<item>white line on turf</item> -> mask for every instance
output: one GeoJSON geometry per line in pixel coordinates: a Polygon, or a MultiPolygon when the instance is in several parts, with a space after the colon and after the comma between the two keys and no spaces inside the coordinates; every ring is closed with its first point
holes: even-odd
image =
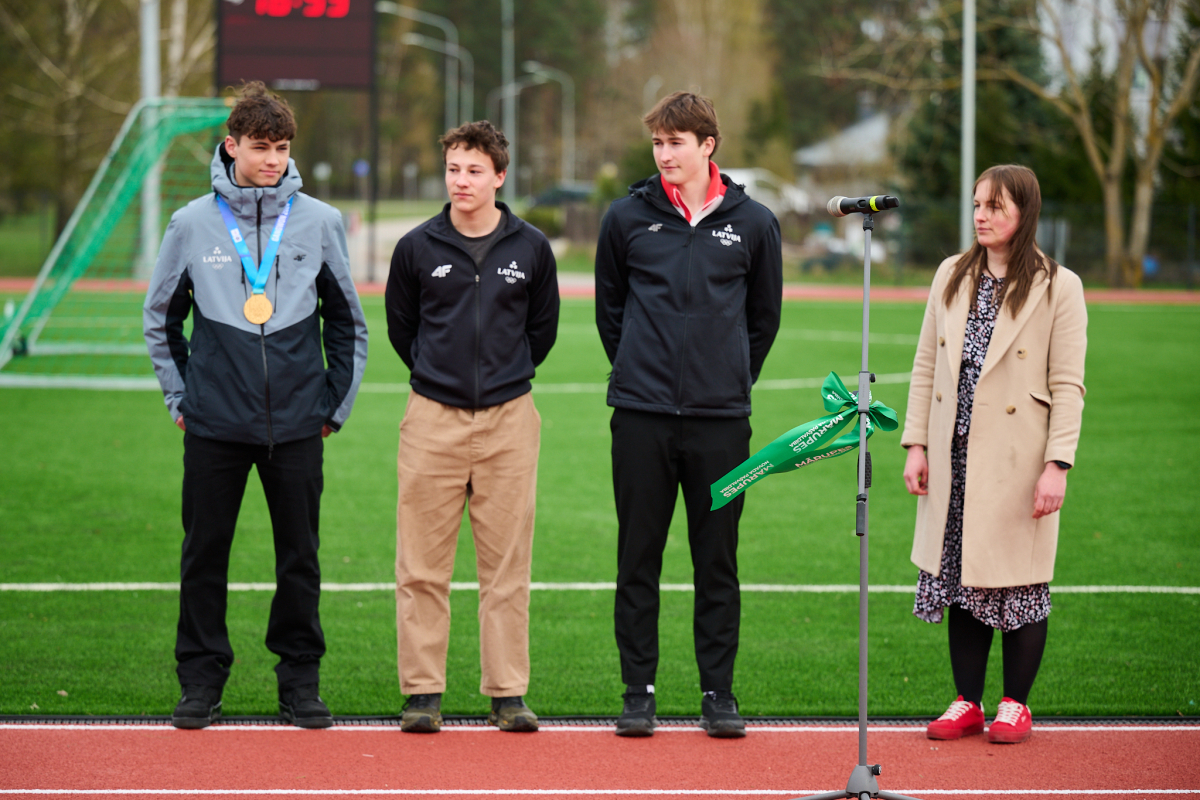
{"type": "MultiPolygon", "coordinates": [[[[26,592],[159,591],[177,592],[180,584],[172,582],[101,582],[91,583],[0,583],[0,591],[26,592]]],[[[1200,587],[1176,586],[1100,585],[1086,586],[1052,586],[1052,592],[1063,594],[1156,594],[1189,595],[1200,594],[1200,587]]],[[[856,584],[741,584],[741,591],[749,593],[857,593],[860,587],[856,584]]],[[[615,591],[616,585],[612,582],[532,582],[532,591],[615,591]]],[[[322,583],[322,592],[366,592],[395,591],[395,583],[322,583]]],[[[262,582],[258,583],[230,583],[227,590],[235,592],[275,592],[275,583],[262,582]]],[[[871,585],[867,591],[872,594],[912,593],[915,589],[913,585],[871,585]]],[[[692,584],[660,584],[660,590],[667,592],[693,592],[692,584]]],[[[458,591],[479,591],[478,582],[451,582],[451,589],[458,591]]]]}

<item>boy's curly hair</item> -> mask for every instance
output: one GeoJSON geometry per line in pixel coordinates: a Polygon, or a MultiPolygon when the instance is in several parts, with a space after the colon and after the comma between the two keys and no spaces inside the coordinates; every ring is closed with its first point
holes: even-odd
{"type": "Polygon", "coordinates": [[[508,141],[502,132],[498,131],[487,119],[464,124],[449,130],[438,140],[443,149],[443,161],[449,149],[460,146],[465,150],[477,150],[489,156],[497,173],[505,172],[509,164],[508,141]]]}
{"type": "Polygon", "coordinates": [[[284,140],[290,141],[295,137],[297,128],[293,112],[285,99],[271,93],[262,81],[244,82],[240,88],[241,97],[226,120],[230,135],[239,141],[244,136],[276,142],[284,140]]]}

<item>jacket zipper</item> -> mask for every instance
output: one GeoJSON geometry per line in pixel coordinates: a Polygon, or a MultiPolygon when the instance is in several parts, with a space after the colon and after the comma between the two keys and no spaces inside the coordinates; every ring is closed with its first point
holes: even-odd
{"type": "Polygon", "coordinates": [[[687,269],[687,278],[685,286],[684,322],[682,339],[680,349],[680,357],[677,390],[677,401],[676,414],[681,416],[683,401],[682,391],[683,387],[683,372],[686,359],[690,301],[690,286],[692,274],[692,261],[696,231],[696,227],[690,226],[690,231],[687,246],[688,250],[687,269]]]}
{"type": "MultiPolygon", "coordinates": [[[[259,325],[260,341],[260,349],[262,357],[266,417],[268,446],[268,460],[273,457],[273,432],[267,352],[265,345],[265,323],[259,325]]],[[[261,237],[262,209],[262,200],[260,196],[257,200],[257,224],[256,231],[257,253],[260,258],[262,254],[261,237]]]]}
{"type": "Polygon", "coordinates": [[[480,385],[481,381],[480,372],[481,330],[481,278],[478,265],[476,265],[475,272],[475,352],[474,356],[475,398],[474,408],[480,408],[480,385]]]}

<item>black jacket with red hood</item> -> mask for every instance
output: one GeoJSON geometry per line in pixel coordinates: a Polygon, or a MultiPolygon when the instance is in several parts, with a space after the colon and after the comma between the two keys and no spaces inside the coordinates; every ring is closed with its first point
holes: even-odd
{"type": "Polygon", "coordinates": [[[600,337],[612,366],[607,401],[614,407],[685,416],[745,418],[751,414],[750,393],[780,326],[782,290],[781,241],[779,223],[769,210],[747,196],[742,188],[721,174],[726,193],[719,206],[693,227],[671,203],[658,175],[633,185],[628,196],[613,202],[603,221],[596,254],[596,318],[600,337]]]}

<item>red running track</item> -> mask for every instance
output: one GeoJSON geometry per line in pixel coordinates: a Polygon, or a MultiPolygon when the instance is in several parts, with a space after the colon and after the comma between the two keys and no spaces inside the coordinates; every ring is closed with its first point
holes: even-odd
{"type": "MultiPolygon", "coordinates": [[[[625,739],[612,735],[611,728],[545,727],[537,734],[511,734],[480,726],[445,728],[439,735],[405,735],[392,726],[339,726],[320,732],[281,726],[220,725],[201,731],[179,731],[166,726],[0,724],[0,796],[109,797],[170,797],[187,795],[317,797],[709,797],[713,798],[790,797],[843,789],[857,760],[857,728],[848,726],[751,727],[745,740],[714,740],[696,728],[661,728],[652,739],[625,739]]],[[[1200,726],[1037,726],[1031,741],[1020,745],[990,745],[981,735],[954,742],[928,741],[920,727],[872,727],[869,736],[869,760],[884,765],[879,788],[917,797],[1079,797],[1083,798],[1200,797],[1200,726]]]]}

